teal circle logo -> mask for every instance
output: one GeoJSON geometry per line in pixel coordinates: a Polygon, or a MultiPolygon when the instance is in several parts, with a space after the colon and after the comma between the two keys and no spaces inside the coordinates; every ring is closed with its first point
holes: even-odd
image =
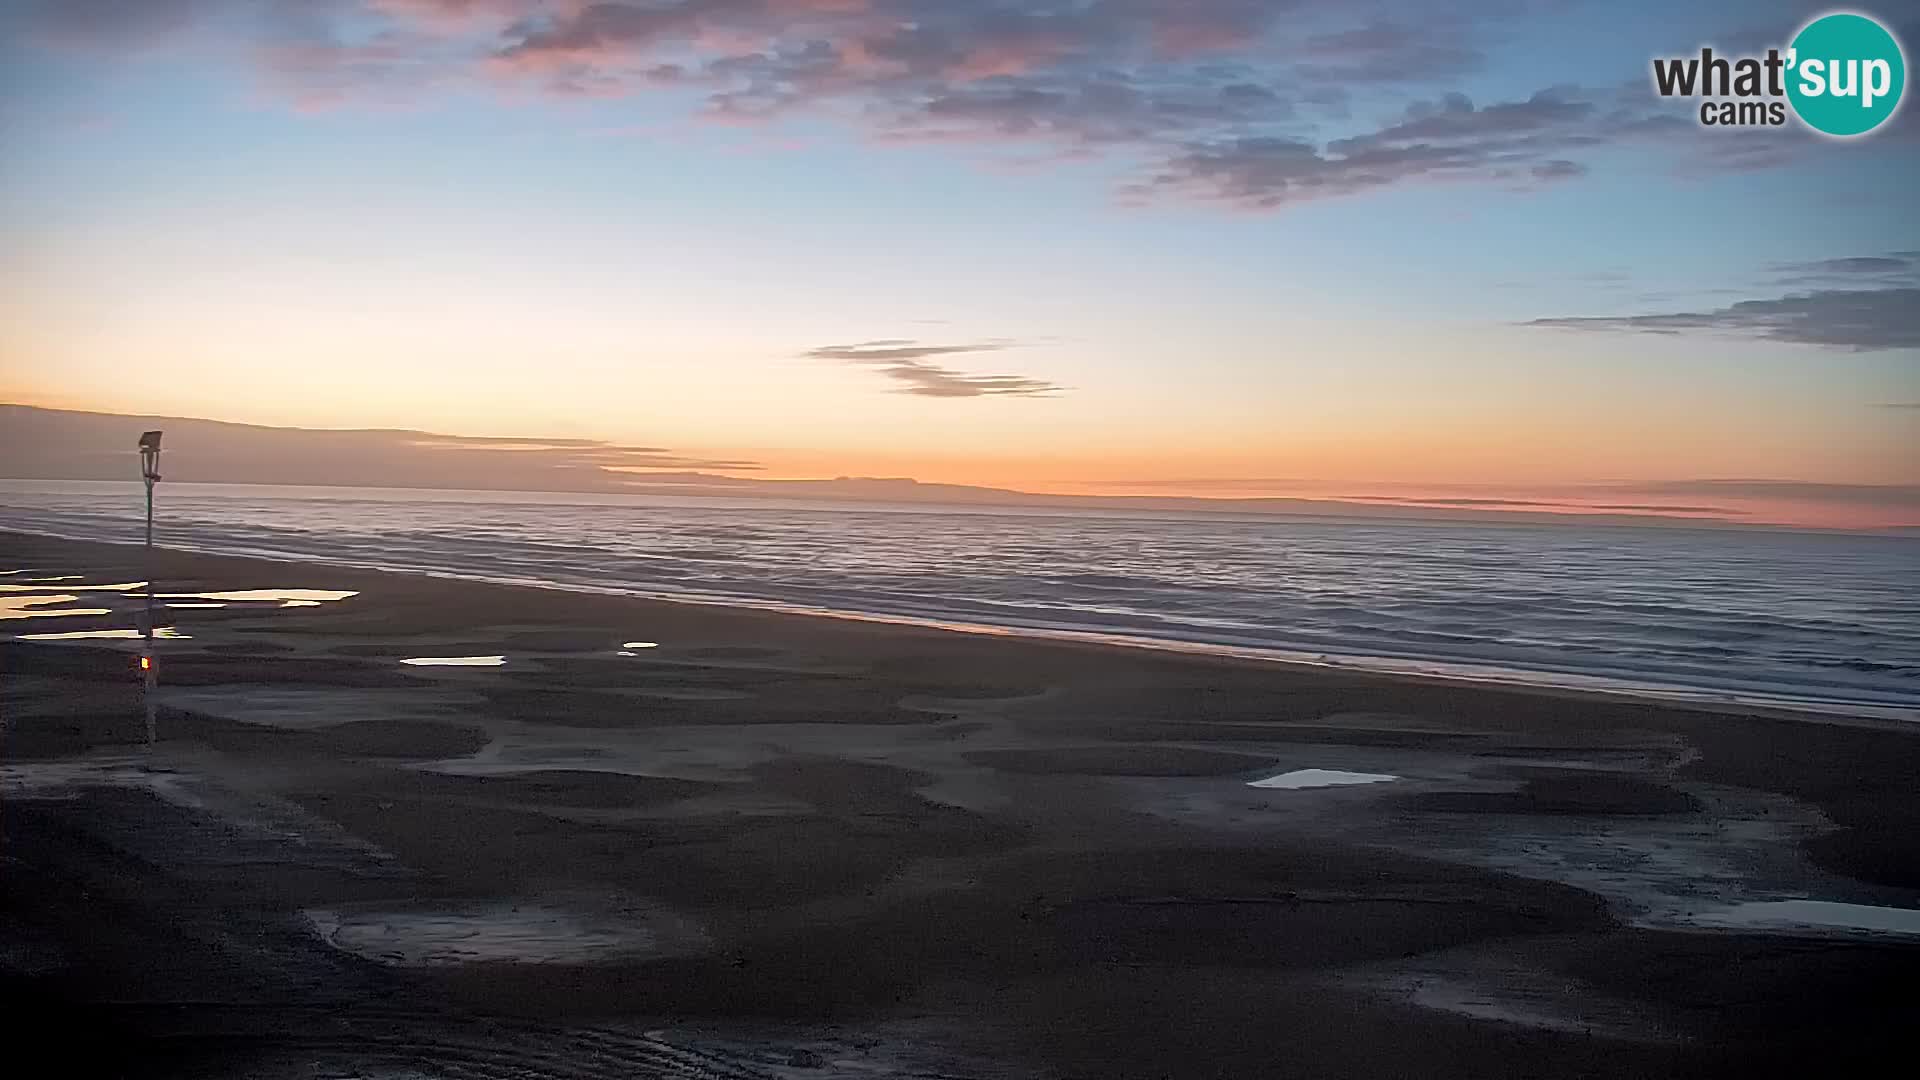
{"type": "Polygon", "coordinates": [[[1870,132],[1890,118],[1900,105],[1905,83],[1905,59],[1898,40],[1874,19],[1854,13],[1832,13],[1811,21],[1792,40],[1788,54],[1788,98],[1800,119],[1818,132],[1837,137],[1850,137],[1870,132]]]}

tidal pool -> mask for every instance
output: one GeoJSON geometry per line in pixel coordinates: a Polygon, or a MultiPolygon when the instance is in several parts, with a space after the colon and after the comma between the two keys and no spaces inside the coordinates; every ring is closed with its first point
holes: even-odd
{"type": "Polygon", "coordinates": [[[60,608],[47,606],[77,602],[79,597],[67,594],[45,594],[38,595],[0,596],[0,619],[22,619],[67,616],[112,614],[111,609],[87,608],[60,608]]]}
{"type": "MultiPolygon", "coordinates": [[[[23,634],[16,635],[19,640],[46,641],[108,639],[120,640],[133,639],[137,640],[145,637],[142,631],[134,629],[108,629],[102,630],[23,634]]],[[[158,627],[152,632],[155,640],[189,640],[192,636],[181,632],[172,627],[158,627]]]]}
{"type": "Polygon", "coordinates": [[[1312,768],[1296,770],[1249,782],[1247,786],[1258,788],[1287,790],[1386,782],[1398,780],[1399,776],[1312,768]]]}
{"type": "MultiPolygon", "coordinates": [[[[56,587],[63,592],[95,591],[100,592],[125,592],[144,589],[148,584],[143,581],[137,582],[93,585],[79,584],[63,584],[56,587]]],[[[18,593],[31,592],[47,592],[47,587],[37,585],[2,584],[0,588],[0,592],[18,593]]],[[[32,579],[52,581],[57,579],[32,579]]]]}
{"type": "Polygon", "coordinates": [[[1734,929],[1773,930],[1818,929],[1849,930],[1920,936],[1920,909],[1879,906],[1803,899],[1790,900],[1741,903],[1724,908],[1696,914],[1685,920],[1695,925],[1734,929]]]}
{"type": "Polygon", "coordinates": [[[344,600],[360,594],[356,591],[288,588],[276,589],[259,589],[157,594],[163,599],[194,601],[275,602],[281,607],[302,607],[319,606],[323,603],[344,600]]]}
{"type": "Polygon", "coordinates": [[[690,929],[663,913],[631,911],[598,915],[539,905],[496,905],[434,910],[308,910],[303,914],[315,933],[335,948],[379,963],[404,967],[436,967],[485,962],[541,964],[582,964],[656,952],[664,941],[684,941],[694,936],[690,929]]]}

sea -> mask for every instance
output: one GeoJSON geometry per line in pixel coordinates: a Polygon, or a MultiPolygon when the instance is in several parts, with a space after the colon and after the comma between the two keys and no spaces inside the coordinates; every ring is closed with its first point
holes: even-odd
{"type": "MultiPolygon", "coordinates": [[[[1070,510],[723,498],[161,483],[155,542],[168,547],[519,584],[1256,657],[1330,666],[1920,720],[1920,537],[1826,531],[1363,519],[1268,515],[1070,510]]],[[[140,484],[0,480],[0,529],[132,543],[143,535],[140,484]]]]}

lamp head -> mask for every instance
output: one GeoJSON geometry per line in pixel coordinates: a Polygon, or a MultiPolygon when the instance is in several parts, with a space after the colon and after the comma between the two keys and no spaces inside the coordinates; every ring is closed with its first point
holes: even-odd
{"type": "Polygon", "coordinates": [[[155,430],[142,433],[139,440],[143,478],[150,483],[159,480],[158,463],[161,445],[162,431],[155,430]]]}

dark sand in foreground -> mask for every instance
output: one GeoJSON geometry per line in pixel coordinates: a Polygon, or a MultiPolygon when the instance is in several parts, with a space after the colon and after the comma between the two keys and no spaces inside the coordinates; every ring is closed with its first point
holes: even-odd
{"type": "MultiPolygon", "coordinates": [[[[1424,1077],[1905,1075],[1906,1029],[1920,1010],[1920,938],[1802,929],[1736,933],[1706,927],[1727,904],[1795,898],[1920,907],[1920,738],[1893,725],[1738,715],[1614,700],[246,560],[164,552],[157,576],[165,593],[288,587],[358,591],[354,598],[293,609],[246,601],[169,612],[185,639],[162,642],[159,745],[146,751],[129,642],[0,642],[5,797],[0,952],[13,1054],[73,1076],[672,1076],[1424,1077]],[[1352,770],[1401,778],[1367,785],[1274,791],[1247,782],[1299,769],[1352,770]],[[400,658],[505,655],[500,667],[412,667],[400,658]]],[[[0,534],[0,567],[102,583],[140,580],[138,550],[0,534]]],[[[6,620],[6,634],[136,626],[128,596],[72,592],[113,615],[6,620]]]]}

